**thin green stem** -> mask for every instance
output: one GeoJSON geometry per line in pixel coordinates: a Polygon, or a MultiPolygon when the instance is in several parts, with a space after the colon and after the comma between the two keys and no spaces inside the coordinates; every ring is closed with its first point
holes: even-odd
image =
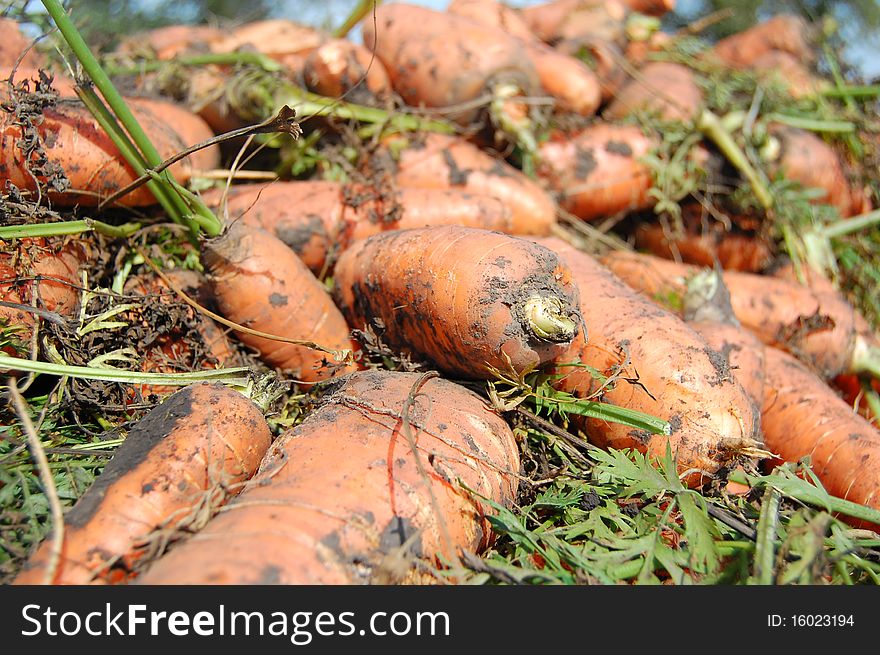
{"type": "Polygon", "coordinates": [[[778,524],[779,508],[782,495],[778,489],[769,485],[763,496],[757,529],[757,535],[755,547],[755,567],[754,574],[750,580],[751,584],[770,585],[774,582],[776,530],[778,524]]]}
{"type": "Polygon", "coordinates": [[[854,122],[839,120],[823,120],[807,118],[774,112],[764,117],[767,120],[783,124],[789,126],[816,132],[841,133],[855,132],[856,126],[854,122]]]}
{"type": "Polygon", "coordinates": [[[112,238],[127,238],[136,232],[141,226],[137,223],[126,223],[120,226],[116,226],[92,219],[79,220],[50,223],[42,223],[0,227],[0,239],[8,239],[28,237],[37,237],[75,235],[91,231],[95,231],[112,238]]]}
{"type": "Polygon", "coordinates": [[[841,94],[839,97],[843,99],[846,105],[849,110],[855,111],[856,107],[852,97],[842,92],[847,86],[842,74],[836,57],[829,45],[826,42],[823,46],[823,51],[836,88],[841,94]]]}
{"type": "Polygon", "coordinates": [[[874,98],[880,95],[880,85],[855,85],[851,86],[843,85],[832,88],[823,89],[820,93],[823,97],[840,98],[874,98]]]}
{"type": "MultiPolygon", "coordinates": [[[[84,41],[70,18],[65,11],[59,0],[42,0],[44,6],[85,71],[99,91],[121,125],[128,133],[143,158],[145,167],[155,167],[162,163],[162,158],[148,137],[132,112],[84,41]]],[[[190,210],[177,198],[171,201],[177,210],[169,214],[178,220],[182,219],[190,210]]],[[[214,216],[216,235],[222,230],[222,224],[214,216]]],[[[209,209],[205,207],[198,212],[212,216],[209,209]]],[[[162,174],[169,180],[173,179],[171,173],[167,171],[162,174]]],[[[193,221],[188,221],[191,230],[195,228],[193,221]]],[[[175,197],[173,193],[167,197],[175,197]]]]}
{"type": "Polygon", "coordinates": [[[359,1],[345,20],[333,33],[334,38],[345,38],[352,29],[370,12],[381,3],[381,0],[359,0],[359,1]]]}
{"type": "Polygon", "coordinates": [[[821,236],[830,239],[842,237],[864,229],[868,227],[872,227],[880,223],[880,210],[876,210],[853,217],[838,221],[819,230],[821,236]]]}
{"type": "Polygon", "coordinates": [[[758,172],[751,163],[743,151],[724,127],[720,118],[709,110],[703,110],[697,122],[697,128],[720,149],[725,156],[746,178],[750,184],[755,195],[762,207],[769,210],[773,205],[773,197],[758,172]]]}
{"type": "Polygon", "coordinates": [[[256,66],[270,72],[282,70],[283,66],[277,61],[261,53],[253,52],[233,52],[229,53],[214,53],[176,57],[172,60],[144,60],[135,65],[129,66],[119,66],[111,62],[105,62],[103,66],[106,74],[116,76],[127,76],[160,70],[173,65],[186,66],[229,65],[249,65],[256,66]]]}
{"type": "Polygon", "coordinates": [[[247,367],[239,367],[183,373],[149,373],[119,369],[67,365],[19,358],[0,353],[0,368],[4,369],[46,374],[76,378],[136,384],[159,384],[173,386],[185,386],[196,382],[209,381],[218,381],[241,387],[247,386],[248,380],[246,374],[251,370],[247,367]]]}
{"type": "MultiPolygon", "coordinates": [[[[146,170],[146,164],[145,160],[111,113],[93,90],[88,87],[77,87],[78,95],[100,126],[108,136],[137,175],[142,175],[146,170]]],[[[187,210],[178,199],[164,185],[152,180],[146,185],[172,220],[182,224],[187,224],[194,237],[196,226],[186,218],[187,210]]]]}
{"type": "Polygon", "coordinates": [[[305,91],[287,83],[273,101],[275,106],[286,104],[294,107],[303,119],[321,116],[330,116],[342,120],[354,120],[360,122],[374,124],[384,124],[400,131],[427,131],[453,134],[455,130],[452,125],[444,121],[407,114],[394,113],[378,108],[344,102],[305,91]]]}

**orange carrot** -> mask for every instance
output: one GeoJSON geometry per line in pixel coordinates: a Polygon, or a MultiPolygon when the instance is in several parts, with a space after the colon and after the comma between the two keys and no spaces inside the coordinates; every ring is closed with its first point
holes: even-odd
{"type": "Polygon", "coordinates": [[[414,187],[456,189],[467,192],[496,197],[508,207],[512,214],[511,232],[515,234],[547,235],[556,221],[556,206],[552,198],[534,181],[512,166],[459,137],[430,133],[416,138],[399,136],[386,139],[373,161],[374,168],[392,171],[397,184],[403,187],[414,187]]]}
{"type": "Polygon", "coordinates": [[[342,360],[343,351],[356,351],[358,346],[350,339],[348,327],[323,286],[289,247],[269,232],[239,221],[231,223],[220,237],[205,242],[202,252],[203,262],[209,272],[220,314],[229,320],[260,332],[315,344],[325,349],[275,340],[239,331],[236,336],[245,344],[257,350],[263,361],[290,374],[304,385],[355,370],[355,365],[342,360]]]}
{"type": "MultiPolygon", "coordinates": [[[[710,217],[704,217],[702,207],[697,204],[684,204],[682,208],[683,232],[679,234],[672,228],[668,229],[659,223],[642,221],[636,228],[634,235],[636,247],[647,251],[657,256],[669,259],[679,259],[683,262],[703,266],[714,266],[717,261],[724,270],[736,270],[750,272],[759,272],[769,265],[773,255],[770,245],[761,236],[736,230],[728,231],[723,223],[710,217]]],[[[737,225],[739,219],[727,217],[733,226],[737,225]]]]}
{"type": "Polygon", "coordinates": [[[803,62],[800,58],[788,52],[776,50],[772,50],[759,56],[751,63],[750,68],[770,80],[776,81],[786,87],[791,96],[796,99],[815,95],[828,85],[826,81],[814,74],[803,62]]]}
{"type": "Polygon", "coordinates": [[[632,79],[623,85],[616,96],[604,110],[602,116],[607,120],[619,120],[637,111],[645,111],[657,114],[661,119],[669,121],[676,120],[688,123],[696,120],[703,105],[703,94],[696,82],[692,69],[684,65],[671,62],[648,62],[640,68],[638,77],[632,79]]]}
{"type": "Polygon", "coordinates": [[[19,328],[12,336],[18,341],[21,348],[26,348],[31,338],[36,320],[35,314],[26,308],[31,306],[57,314],[62,317],[71,317],[79,307],[80,285],[79,272],[89,258],[89,251],[81,240],[69,238],[26,238],[8,241],[0,240],[0,301],[13,305],[0,305],[0,324],[19,328]]]}
{"type": "Polygon", "coordinates": [[[535,95],[541,86],[535,68],[525,55],[520,41],[500,30],[489,29],[484,25],[464,17],[412,5],[394,3],[379,5],[375,11],[375,25],[372,17],[362,24],[364,43],[385,65],[395,89],[408,105],[455,109],[452,119],[466,125],[475,122],[483,111],[482,107],[466,106],[487,95],[486,105],[492,99],[508,98],[511,114],[527,113],[527,107],[513,98],[535,95]]]}
{"type": "MultiPolygon", "coordinates": [[[[766,351],[766,391],[762,414],[762,423],[766,448],[786,461],[796,462],[808,456],[813,471],[830,494],[880,510],[880,481],[877,474],[880,463],[880,432],[859,415],[818,377],[787,353],[768,347],[766,351]]],[[[857,526],[878,530],[878,525],[852,520],[857,526]]]]}
{"type": "Polygon", "coordinates": [[[140,579],[144,584],[393,584],[432,581],[430,571],[441,563],[455,561],[461,552],[479,551],[491,543],[490,508],[477,494],[503,506],[511,506],[515,498],[519,461],[516,441],[508,425],[475,394],[445,379],[426,379],[418,374],[371,370],[345,377],[301,425],[283,434],[272,447],[256,476],[242,494],[200,532],[165,556],[140,579]]]}
{"type": "MultiPolygon", "coordinates": [[[[243,362],[223,330],[210,318],[188,307],[177,316],[178,322],[171,325],[153,325],[147,334],[151,335],[143,340],[141,355],[141,370],[145,372],[157,372],[170,373],[238,366],[243,362]]],[[[157,296],[155,302],[180,302],[164,280],[156,276],[147,277],[143,275],[130,278],[126,283],[124,293],[129,296],[157,296]]],[[[164,273],[172,284],[202,305],[211,307],[212,301],[208,296],[207,284],[203,277],[194,271],[176,269],[164,273]]],[[[154,395],[162,398],[176,391],[177,387],[159,384],[135,384],[129,388],[129,398],[133,403],[154,395]]],[[[145,298],[133,301],[143,306],[147,303],[145,298]]]]}
{"type": "MultiPolygon", "coordinates": [[[[353,241],[387,230],[440,225],[462,225],[515,233],[510,209],[495,197],[452,189],[400,188],[395,191],[330,181],[310,180],[306,181],[278,182],[266,185],[240,185],[231,187],[225,210],[230,219],[242,218],[273,233],[297,253],[316,275],[353,241]]],[[[222,192],[218,190],[204,196],[209,205],[219,205],[222,192]]]]}
{"type": "Polygon", "coordinates": [[[275,18],[247,22],[240,25],[227,34],[224,38],[210,43],[211,51],[217,53],[227,53],[239,50],[254,50],[280,62],[289,74],[301,72],[306,56],[329,39],[329,35],[321,30],[287,19],[275,18]]]}
{"type": "Polygon", "coordinates": [[[528,57],[534,66],[544,92],[553,97],[561,110],[588,116],[595,115],[601,100],[601,88],[596,74],[579,60],[544,44],[534,35],[520,15],[514,10],[495,0],[454,0],[447,6],[447,11],[456,15],[463,16],[509,34],[521,41],[528,57]]]}
{"type": "Polygon", "coordinates": [[[305,58],[303,68],[303,77],[307,88],[322,95],[330,97],[340,97],[347,93],[346,98],[352,102],[363,103],[373,102],[378,98],[388,97],[392,89],[391,80],[382,62],[363,46],[344,39],[330,39],[309,53],[305,58]]]}
{"type": "Polygon", "coordinates": [[[805,20],[800,16],[781,14],[757,24],[743,31],[720,40],[713,48],[714,54],[727,64],[734,67],[748,67],[757,59],[771,51],[781,51],[789,53],[805,62],[812,62],[815,58],[815,52],[810,43],[811,37],[811,29],[805,20]]]}
{"type": "Polygon", "coordinates": [[[530,241],[490,231],[454,226],[446,226],[387,232],[356,243],[342,253],[334,270],[334,297],[353,328],[370,327],[391,347],[427,360],[446,373],[479,380],[491,376],[493,370],[523,372],[561,354],[579,331],[580,320],[576,310],[578,293],[566,269],[553,252],[530,241]]]}
{"type": "Polygon", "coordinates": [[[575,282],[583,292],[582,309],[586,337],[577,337],[569,350],[556,358],[556,373],[562,375],[554,386],[577,396],[644,412],[666,420],[672,428],[669,435],[656,435],[597,419],[575,418],[577,426],[585,431],[591,442],[601,447],[633,448],[656,457],[664,456],[668,445],[676,457],[679,471],[688,483],[695,486],[704,482],[723,465],[727,464],[756,444],[759,415],[742,386],[731,376],[727,361],[680,318],[656,305],[631,289],[593,258],[556,238],[536,240],[553,249],[571,269],[575,282]],[[571,364],[590,367],[609,379],[607,385],[596,379],[589,370],[571,364]]]}
{"type": "Polygon", "coordinates": [[[65,515],[62,549],[54,565],[51,539],[43,542],[14,581],[15,584],[82,584],[111,582],[130,577],[163,547],[166,539],[208,517],[255,472],[270,443],[271,435],[261,410],[242,394],[222,385],[202,383],[178,391],[136,423],[96,481],[65,515]]]}
{"type": "MultiPolygon", "coordinates": [[[[19,115],[3,112],[0,116],[0,165],[9,181],[21,190],[36,194],[38,187],[48,185],[43,197],[60,206],[82,205],[92,206],[131,183],[137,176],[86,108],[76,100],[63,100],[53,107],[46,107],[37,118],[26,113],[19,115]]],[[[191,129],[198,119],[176,105],[155,100],[150,101],[132,100],[129,107],[162,157],[168,158],[190,146],[177,130],[177,126],[191,129]]],[[[187,182],[193,169],[214,168],[219,162],[219,150],[215,147],[198,151],[169,168],[181,185],[187,182]]],[[[155,199],[147,187],[141,187],[117,200],[119,205],[130,207],[155,204],[155,199]]],[[[212,134],[206,126],[199,131],[199,137],[212,134]]]]}
{"type": "Polygon", "coordinates": [[[556,104],[560,110],[574,113],[584,116],[591,116],[595,114],[601,102],[601,84],[596,74],[587,66],[579,60],[544,44],[526,44],[527,55],[537,71],[541,86],[545,92],[556,100],[556,104]]]}
{"type": "Polygon", "coordinates": [[[652,16],[661,16],[667,13],[675,10],[676,4],[676,0],[623,0],[624,4],[628,6],[633,11],[652,16]]]}
{"type": "Polygon", "coordinates": [[[132,56],[152,57],[164,61],[186,53],[202,52],[209,51],[211,42],[218,42],[226,38],[226,33],[218,27],[207,25],[176,24],[161,27],[129,35],[122,39],[116,49],[116,53],[132,56]]]}
{"type": "Polygon", "coordinates": [[[814,201],[835,206],[843,217],[852,216],[859,202],[854,198],[846,177],[842,161],[833,148],[816,135],[806,130],[778,124],[770,124],[769,133],[778,140],[781,147],[778,158],[769,163],[771,173],[799,183],[805,188],[822,189],[826,194],[814,201]]]}
{"type": "Polygon", "coordinates": [[[683,319],[705,339],[711,348],[727,361],[730,376],[734,378],[741,384],[756,408],[762,407],[764,395],[764,353],[765,347],[755,335],[744,328],[736,317],[730,299],[730,294],[718,271],[712,271],[707,269],[690,278],[682,302],[683,319]]]}
{"type": "MultiPolygon", "coordinates": [[[[848,301],[839,294],[817,291],[793,282],[761,275],[730,271],[724,273],[724,281],[729,289],[735,314],[744,326],[755,333],[764,343],[788,350],[809,364],[823,377],[830,378],[844,372],[866,372],[880,378],[877,360],[878,347],[857,329],[857,315],[848,301]]],[[[601,260],[629,285],[652,297],[682,293],[684,280],[697,272],[699,268],[647,255],[613,251],[601,260]]]]}
{"type": "Polygon", "coordinates": [[[654,199],[647,193],[653,183],[650,169],[639,160],[656,146],[653,138],[644,135],[638,127],[596,122],[588,127],[572,133],[555,132],[539,146],[537,174],[558,197],[559,204],[568,211],[585,220],[593,220],[632,210],[648,208],[654,204],[654,199]]]}
{"type": "Polygon", "coordinates": [[[526,42],[536,42],[541,40],[532,31],[520,11],[496,0],[450,0],[445,11],[494,27],[526,42]]]}
{"type": "Polygon", "coordinates": [[[602,103],[605,104],[612,100],[624,83],[628,80],[628,76],[621,63],[624,58],[624,53],[616,43],[598,38],[590,37],[583,37],[576,39],[558,42],[554,47],[558,50],[582,61],[594,72],[599,82],[602,103]]]}
{"type": "Polygon", "coordinates": [[[649,61],[649,55],[653,53],[660,52],[671,43],[674,37],[667,33],[663,32],[655,32],[646,39],[636,40],[631,40],[627,45],[624,51],[625,58],[633,65],[637,67],[641,67],[649,61]]]}
{"type": "Polygon", "coordinates": [[[25,37],[21,30],[18,22],[10,18],[0,17],[0,69],[10,69],[21,59],[20,65],[35,69],[45,64],[44,58],[39,51],[33,48],[28,49],[31,44],[31,40],[25,37]]]}
{"type": "Polygon", "coordinates": [[[629,10],[625,4],[617,0],[557,0],[521,8],[521,14],[533,32],[544,41],[552,43],[569,39],[596,38],[617,43],[621,45],[626,41],[625,23],[629,10]]]}

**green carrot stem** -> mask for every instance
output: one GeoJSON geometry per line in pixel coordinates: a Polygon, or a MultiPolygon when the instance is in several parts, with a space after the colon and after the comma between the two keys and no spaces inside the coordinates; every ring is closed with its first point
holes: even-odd
{"type": "Polygon", "coordinates": [[[851,86],[843,85],[831,88],[827,88],[820,91],[820,94],[825,97],[838,98],[872,98],[880,96],[880,85],[855,85],[851,86]]]}
{"type": "Polygon", "coordinates": [[[781,123],[789,126],[811,131],[840,133],[855,132],[856,126],[852,121],[834,120],[824,120],[814,119],[778,113],[772,113],[765,116],[766,120],[781,123]]]}
{"type": "Polygon", "coordinates": [[[72,235],[80,234],[91,231],[95,231],[112,238],[127,238],[141,228],[139,223],[126,223],[120,226],[116,226],[92,219],[81,220],[0,227],[0,239],[72,235]]]}
{"type": "MultiPolygon", "coordinates": [[[[43,4],[85,71],[98,89],[115,116],[127,132],[143,157],[145,164],[151,168],[161,164],[162,158],[117,90],[90,50],[58,0],[43,0],[43,4]]],[[[183,203],[172,201],[178,210],[170,215],[178,218],[187,211],[183,203]]],[[[219,234],[223,225],[215,218],[215,234],[219,234]]],[[[192,221],[187,221],[191,229],[195,228],[192,221]]],[[[166,171],[166,175],[170,180],[172,175],[166,171]]],[[[138,171],[139,175],[144,171],[138,171]]]]}
{"type": "Polygon", "coordinates": [[[116,76],[127,76],[160,70],[172,65],[189,66],[224,65],[249,65],[256,66],[270,72],[282,70],[283,66],[277,61],[261,53],[253,52],[233,52],[229,53],[213,53],[175,57],[171,60],[144,60],[132,66],[120,66],[107,61],[103,65],[106,74],[116,76]]]}
{"type": "MultiPolygon", "coordinates": [[[[100,126],[108,136],[137,175],[142,175],[146,169],[146,162],[140,153],[116,120],[94,91],[89,87],[77,87],[78,95],[100,126]]],[[[187,219],[187,210],[180,200],[164,185],[152,179],[147,185],[157,201],[174,221],[188,226],[193,237],[197,234],[197,227],[195,223],[187,219]]]]}
{"type": "Polygon", "coordinates": [[[370,12],[381,3],[381,0],[359,0],[359,1],[345,20],[333,33],[334,38],[345,38],[352,29],[370,12]]]}
{"type": "Polygon", "coordinates": [[[202,381],[219,381],[238,386],[246,386],[248,382],[247,373],[251,370],[247,367],[239,367],[183,373],[149,373],[119,369],[69,365],[19,358],[0,353],[0,368],[21,371],[77,378],[136,384],[159,384],[173,386],[183,386],[202,381]]]}
{"type": "Polygon", "coordinates": [[[754,574],[750,581],[754,584],[770,585],[774,582],[776,530],[778,523],[779,507],[782,495],[776,487],[768,486],[763,496],[757,529],[757,534],[755,550],[755,567],[754,574]]]}
{"type": "Polygon", "coordinates": [[[769,210],[773,205],[773,197],[757,171],[748,159],[745,154],[729,133],[723,126],[720,118],[709,110],[703,110],[697,122],[697,128],[720,149],[727,158],[746,178],[750,184],[755,195],[762,207],[769,210]]]}
{"type": "Polygon", "coordinates": [[[880,210],[875,210],[870,212],[836,222],[820,229],[821,236],[828,238],[837,238],[848,235],[866,228],[874,226],[880,223],[880,210]]]}
{"type": "MultiPolygon", "coordinates": [[[[840,70],[837,59],[833,52],[827,43],[823,44],[823,51],[836,88],[842,92],[846,87],[846,83],[840,70]]],[[[848,109],[854,111],[856,109],[855,104],[851,96],[843,93],[839,97],[843,99],[848,109]]]]}
{"type": "Polygon", "coordinates": [[[311,93],[286,83],[274,100],[274,106],[285,104],[295,107],[299,115],[304,117],[329,116],[342,120],[354,120],[359,122],[375,124],[385,124],[400,131],[426,131],[446,133],[454,133],[454,127],[443,121],[407,114],[394,113],[378,108],[349,103],[335,99],[311,93]]]}

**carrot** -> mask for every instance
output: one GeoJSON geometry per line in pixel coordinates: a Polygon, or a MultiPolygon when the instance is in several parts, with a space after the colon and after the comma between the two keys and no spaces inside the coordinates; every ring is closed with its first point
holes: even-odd
{"type": "Polygon", "coordinates": [[[427,379],[417,374],[374,370],[355,373],[341,380],[302,424],[283,434],[272,447],[251,485],[203,530],[162,558],[140,580],[146,584],[387,584],[431,582],[430,570],[442,562],[455,561],[461,551],[479,551],[493,541],[488,506],[477,494],[503,506],[513,505],[519,462],[516,441],[508,425],[475,394],[445,379],[427,379]]]}
{"type": "Polygon", "coordinates": [[[427,360],[446,373],[474,379],[489,378],[493,370],[524,372],[560,354],[579,331],[580,320],[577,313],[578,292],[555,253],[530,241],[490,231],[454,226],[445,226],[388,232],[357,242],[341,254],[334,270],[334,297],[351,325],[356,328],[370,327],[391,347],[427,360]]]}
{"type": "Polygon", "coordinates": [[[625,21],[629,11],[625,3],[615,0],[556,0],[552,2],[544,3],[521,8],[521,14],[534,34],[546,42],[553,43],[569,39],[594,38],[614,42],[621,46],[626,41],[625,21]]]}
{"type": "Polygon", "coordinates": [[[764,350],[764,346],[756,336],[744,328],[736,317],[730,299],[730,293],[718,271],[705,270],[689,278],[686,291],[682,299],[683,317],[689,325],[703,337],[711,348],[727,360],[730,375],[741,384],[756,408],[761,408],[764,396],[764,350]]]}
{"type": "Polygon", "coordinates": [[[255,472],[270,443],[271,434],[260,409],[242,394],[222,385],[203,383],[187,387],[175,393],[137,422],[96,481],[65,515],[63,543],[54,571],[51,541],[45,541],[33,554],[15,580],[14,584],[73,584],[106,583],[133,576],[163,545],[163,540],[209,516],[255,472]]]}
{"type": "MultiPolygon", "coordinates": [[[[797,360],[785,352],[768,347],[766,351],[766,393],[762,413],[762,423],[766,447],[785,461],[796,462],[808,456],[813,471],[829,494],[880,510],[880,481],[877,476],[880,465],[880,432],[859,415],[818,377],[797,360]]],[[[878,530],[878,525],[852,520],[857,526],[878,530]]]]}
{"type": "MultiPolygon", "coordinates": [[[[679,259],[683,262],[703,266],[714,266],[717,261],[724,270],[734,270],[750,272],[759,272],[769,265],[773,255],[770,244],[761,236],[738,230],[728,231],[720,221],[702,216],[703,212],[701,205],[684,205],[682,209],[683,231],[679,234],[672,229],[668,229],[659,223],[642,222],[635,228],[634,237],[636,247],[647,251],[659,257],[670,259],[679,259]]],[[[731,224],[735,226],[739,217],[731,217],[731,224]]]]}
{"type": "Polygon", "coordinates": [[[628,6],[633,11],[652,16],[661,16],[667,13],[675,10],[676,4],[676,0],[623,0],[624,4],[628,6]]]}
{"type": "Polygon", "coordinates": [[[340,97],[347,93],[346,98],[352,102],[365,103],[373,102],[378,98],[388,97],[392,89],[391,80],[381,61],[363,46],[344,39],[330,39],[305,56],[302,74],[307,88],[322,95],[330,97],[340,97]]]}
{"type": "Polygon", "coordinates": [[[541,42],[531,31],[520,15],[514,10],[495,0],[454,0],[447,6],[447,11],[456,15],[463,16],[509,34],[521,41],[529,59],[534,66],[544,91],[555,99],[559,109],[585,116],[595,115],[601,101],[601,88],[596,74],[582,62],[541,42]]]}
{"type": "Polygon", "coordinates": [[[74,238],[24,238],[11,241],[0,240],[0,301],[13,305],[0,305],[0,325],[17,328],[12,336],[21,348],[26,348],[30,341],[36,321],[35,314],[26,308],[31,307],[52,312],[61,317],[72,317],[79,306],[80,292],[79,272],[91,255],[82,241],[74,238]]]}
{"type": "MultiPolygon", "coordinates": [[[[148,329],[142,343],[141,370],[145,372],[187,372],[200,369],[212,369],[241,365],[242,361],[228,337],[212,319],[190,308],[181,308],[175,323],[171,325],[144,325],[148,329]]],[[[195,271],[175,269],[164,273],[176,287],[204,306],[211,304],[205,279],[195,271]]],[[[123,292],[128,296],[155,296],[164,295],[175,301],[174,293],[160,277],[139,275],[128,279],[123,292]]],[[[129,395],[132,402],[154,396],[163,397],[177,391],[176,387],[158,384],[138,384],[130,386],[129,395]]],[[[147,299],[135,299],[134,303],[147,307],[147,299]]],[[[165,298],[157,298],[154,302],[166,302],[165,298]]]]}
{"type": "Polygon", "coordinates": [[[241,222],[232,222],[220,237],[204,242],[202,260],[208,272],[220,312],[226,319],[264,333],[317,344],[327,350],[319,350],[310,346],[283,342],[239,331],[238,338],[245,344],[258,351],[262,361],[283,371],[291,373],[300,383],[307,384],[355,370],[355,366],[334,356],[348,350],[353,351],[358,348],[350,339],[348,326],[322,285],[289,247],[269,232],[241,222]]]}
{"type": "Polygon", "coordinates": [[[831,146],[811,132],[797,128],[778,124],[770,124],[769,133],[778,140],[780,147],[779,157],[768,164],[771,173],[799,183],[805,188],[820,189],[826,193],[813,201],[833,205],[844,218],[854,215],[854,210],[858,205],[858,201],[854,199],[840,158],[831,146]]]}
{"type": "Polygon", "coordinates": [[[4,102],[8,102],[10,98],[10,90],[5,81],[9,80],[11,75],[13,85],[34,93],[56,93],[61,97],[74,98],[76,94],[76,82],[68,76],[59,74],[45,67],[35,67],[22,64],[14,70],[10,67],[0,67],[0,98],[4,102]]]}
{"type": "Polygon", "coordinates": [[[713,48],[713,53],[724,62],[730,66],[737,68],[747,67],[753,64],[755,60],[771,51],[781,51],[789,53],[805,62],[815,61],[815,52],[811,44],[811,28],[802,17],[788,14],[780,14],[738,33],[729,36],[718,41],[713,48]]]}
{"type": "Polygon", "coordinates": [[[529,108],[515,98],[535,95],[541,85],[534,67],[525,55],[520,41],[502,31],[493,29],[464,17],[431,10],[418,6],[394,3],[379,5],[375,11],[375,19],[364,20],[362,27],[364,43],[385,65],[395,89],[408,105],[454,109],[453,119],[465,126],[477,121],[483,112],[481,107],[467,109],[467,105],[486,95],[487,103],[507,98],[508,112],[518,117],[527,114],[529,108]]]}
{"type": "MultiPolygon", "coordinates": [[[[387,230],[438,225],[462,225],[513,233],[514,227],[509,208],[496,198],[452,189],[399,188],[395,191],[360,185],[318,180],[280,182],[264,185],[239,185],[231,188],[225,210],[231,220],[240,217],[273,233],[297,253],[309,269],[316,275],[353,241],[387,230]]],[[[203,195],[210,206],[219,205],[221,191],[203,195]]]]}
{"type": "Polygon", "coordinates": [[[154,58],[165,61],[186,53],[203,52],[209,51],[211,42],[218,42],[226,38],[226,33],[218,27],[206,25],[174,24],[132,34],[123,38],[115,49],[116,53],[135,57],[140,56],[154,58]]]}
{"type": "MultiPolygon", "coordinates": [[[[86,108],[77,101],[65,100],[35,113],[22,104],[16,113],[3,112],[0,117],[0,167],[5,167],[6,178],[21,190],[36,193],[39,186],[49,186],[43,197],[60,206],[95,206],[101,200],[131,183],[137,176],[86,108]]],[[[176,125],[186,128],[198,120],[176,105],[155,100],[149,101],[133,100],[130,104],[133,113],[163,158],[167,158],[190,146],[177,131],[176,125]]],[[[214,168],[219,162],[219,149],[209,148],[197,152],[169,168],[179,183],[186,184],[193,169],[214,168]]],[[[119,199],[118,204],[129,207],[156,204],[153,195],[146,187],[141,187],[119,199]]],[[[211,133],[207,128],[201,128],[199,136],[211,133]]]]}
{"type": "Polygon", "coordinates": [[[785,86],[792,97],[796,99],[813,96],[829,85],[827,81],[817,76],[796,56],[788,52],[776,50],[772,50],[759,56],[751,63],[750,68],[770,80],[778,82],[785,86]]]}
{"type": "Polygon", "coordinates": [[[654,435],[602,420],[576,417],[576,425],[585,432],[592,443],[605,448],[632,448],[656,457],[664,457],[668,445],[676,458],[679,472],[690,485],[700,485],[719,469],[745,453],[757,442],[759,415],[742,386],[730,375],[726,360],[680,318],[658,306],[631,289],[596,260],[557,238],[536,239],[556,252],[571,270],[575,283],[583,292],[582,309],[585,329],[568,350],[556,358],[557,388],[577,396],[644,412],[665,419],[671,426],[670,434],[654,435]],[[588,366],[607,378],[607,384],[595,379],[589,370],[588,366]]]}
{"type": "MultiPolygon", "coordinates": [[[[793,282],[768,276],[729,271],[722,276],[730,292],[735,315],[747,329],[751,330],[766,344],[788,350],[810,365],[824,378],[830,378],[845,372],[866,372],[878,377],[877,346],[857,329],[857,315],[848,301],[839,294],[817,291],[793,282]]],[[[697,272],[699,268],[647,255],[619,251],[607,254],[601,261],[629,285],[652,297],[682,293],[683,280],[697,272]]]]}
{"type": "Polygon", "coordinates": [[[21,30],[18,21],[0,16],[0,69],[11,69],[22,57],[20,65],[35,69],[45,64],[44,58],[40,52],[34,48],[28,49],[31,44],[31,40],[25,37],[21,30]]]}
{"type": "Polygon", "coordinates": [[[410,187],[456,189],[465,192],[491,196],[500,199],[512,212],[511,232],[516,234],[547,235],[556,221],[556,204],[547,192],[517,169],[460,137],[431,133],[416,138],[399,136],[386,139],[381,150],[373,157],[372,164],[374,168],[391,171],[399,187],[410,187]]]}
{"type": "Polygon", "coordinates": [[[635,40],[631,40],[627,44],[623,54],[627,61],[635,67],[641,67],[649,61],[649,57],[652,53],[661,52],[673,41],[674,37],[668,33],[662,32],[655,32],[645,39],[635,40]]]}
{"type": "Polygon", "coordinates": [[[603,122],[597,122],[573,133],[555,132],[539,146],[537,176],[557,195],[559,204],[569,212],[587,221],[633,210],[647,208],[655,204],[648,192],[653,182],[650,169],[639,160],[656,146],[653,138],[644,135],[638,127],[615,125],[603,122]]]}
{"type": "Polygon", "coordinates": [[[595,74],[599,82],[601,103],[606,104],[613,99],[623,84],[627,81],[628,77],[621,63],[625,55],[616,43],[598,38],[590,37],[582,37],[577,39],[562,41],[554,46],[557,50],[583,61],[595,74]]]}
{"type": "Polygon", "coordinates": [[[526,42],[536,42],[541,40],[532,31],[520,11],[496,0],[450,0],[445,11],[494,27],[526,42]]]}
{"type": "Polygon", "coordinates": [[[601,86],[597,75],[587,66],[577,59],[543,44],[528,44],[526,48],[527,55],[537,71],[541,86],[545,92],[556,100],[556,104],[560,110],[574,113],[584,116],[591,116],[595,114],[601,102],[601,86]]]}
{"type": "Polygon", "coordinates": [[[668,121],[676,120],[687,123],[695,122],[703,105],[703,94],[696,82],[692,69],[681,64],[659,61],[646,63],[639,70],[639,75],[625,83],[611,102],[603,111],[602,116],[607,120],[619,120],[637,111],[644,111],[656,114],[661,118],[668,121]]]}
{"type": "Polygon", "coordinates": [[[222,39],[210,43],[211,51],[217,53],[227,53],[239,50],[254,50],[280,62],[290,75],[301,71],[306,57],[314,50],[329,39],[329,35],[321,30],[301,24],[289,19],[275,18],[247,22],[236,27],[222,39]]]}

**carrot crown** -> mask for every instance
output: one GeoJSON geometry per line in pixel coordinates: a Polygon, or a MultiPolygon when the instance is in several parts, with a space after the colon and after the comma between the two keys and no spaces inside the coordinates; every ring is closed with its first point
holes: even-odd
{"type": "Polygon", "coordinates": [[[566,313],[566,304],[559,297],[551,296],[532,295],[523,305],[523,311],[526,327],[532,335],[540,339],[556,343],[564,343],[574,338],[577,330],[578,322],[566,313]]]}

